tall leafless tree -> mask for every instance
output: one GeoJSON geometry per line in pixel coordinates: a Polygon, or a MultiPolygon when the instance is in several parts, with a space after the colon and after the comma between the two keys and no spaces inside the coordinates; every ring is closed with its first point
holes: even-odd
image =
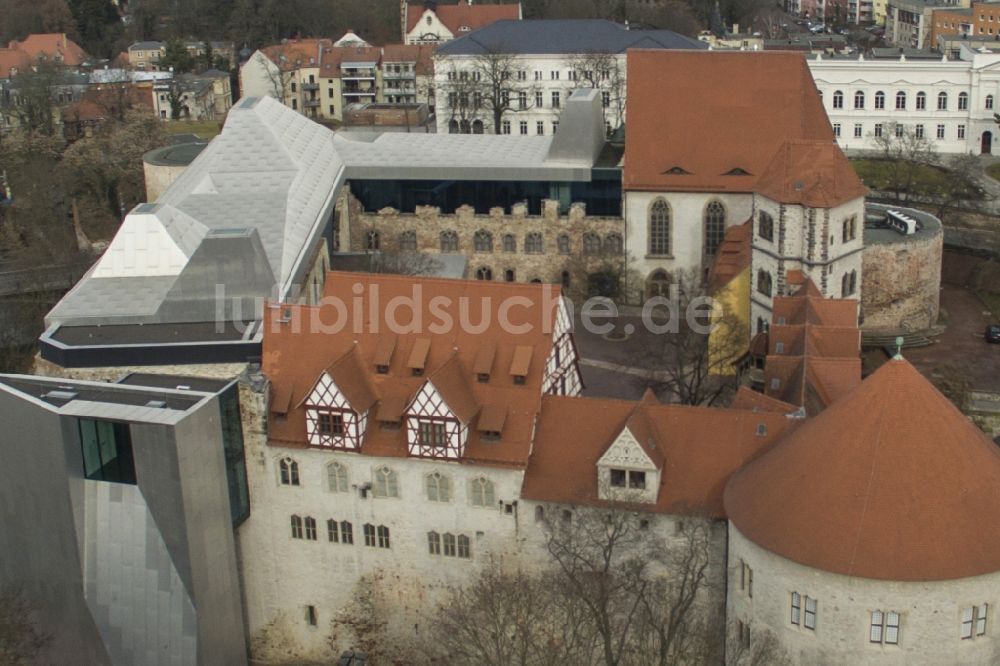
{"type": "Polygon", "coordinates": [[[902,200],[912,193],[921,170],[934,162],[936,151],[934,144],[926,135],[918,133],[914,127],[895,122],[891,122],[884,125],[879,133],[870,133],[869,138],[875,147],[884,168],[885,181],[880,187],[893,193],[897,202],[902,200]]]}
{"type": "MultiPolygon", "coordinates": [[[[449,119],[457,123],[459,133],[473,133],[476,120],[484,121],[494,134],[502,133],[505,116],[534,108],[536,93],[539,89],[536,83],[528,78],[528,72],[519,69],[520,60],[502,45],[491,45],[482,53],[462,62],[453,64],[446,74],[447,80],[441,85],[447,101],[449,119]]],[[[437,99],[436,103],[439,108],[444,100],[437,99]]]]}
{"type": "Polygon", "coordinates": [[[569,62],[569,66],[575,73],[577,87],[598,89],[602,96],[602,101],[606,123],[613,129],[619,127],[624,120],[626,99],[625,90],[626,79],[623,56],[605,51],[592,51],[575,56],[569,62]]]}

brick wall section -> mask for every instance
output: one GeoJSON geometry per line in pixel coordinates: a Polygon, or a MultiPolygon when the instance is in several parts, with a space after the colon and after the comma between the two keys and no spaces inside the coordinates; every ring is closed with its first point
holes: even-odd
{"type": "Polygon", "coordinates": [[[863,250],[862,299],[864,311],[863,329],[867,332],[881,331],[888,332],[925,330],[935,324],[938,318],[943,236],[939,233],[932,236],[907,239],[901,235],[899,242],[867,245],[863,250]]]}
{"type": "Polygon", "coordinates": [[[380,233],[382,249],[386,251],[398,251],[401,233],[410,230],[416,231],[418,251],[431,255],[440,253],[440,234],[446,230],[455,230],[459,239],[459,253],[469,257],[468,277],[472,278],[480,267],[491,268],[494,280],[504,280],[504,270],[513,269],[517,282],[528,282],[534,279],[559,284],[563,270],[569,270],[572,276],[578,275],[581,267],[601,265],[609,261],[619,265],[624,264],[624,254],[583,255],[583,236],[589,232],[596,233],[604,241],[609,234],[616,233],[624,238],[624,220],[618,217],[587,216],[583,203],[573,203],[567,215],[560,215],[558,201],[544,200],[542,215],[529,215],[524,204],[514,205],[510,213],[499,207],[491,209],[489,214],[476,214],[471,206],[460,206],[453,215],[442,213],[438,207],[420,206],[411,214],[399,212],[392,208],[385,208],[375,213],[362,212],[353,206],[351,216],[350,251],[364,252],[367,232],[376,228],[380,233]],[[493,252],[475,252],[474,235],[479,230],[490,231],[493,236],[493,252]],[[525,253],[525,236],[533,232],[542,233],[544,251],[539,254],[525,253]],[[516,252],[503,252],[503,238],[504,234],[512,234],[516,241],[516,252]],[[566,233],[570,239],[570,253],[559,253],[558,237],[566,233]]]}

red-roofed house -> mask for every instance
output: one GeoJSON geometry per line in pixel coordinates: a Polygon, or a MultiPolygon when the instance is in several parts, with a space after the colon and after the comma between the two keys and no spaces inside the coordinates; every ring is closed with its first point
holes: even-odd
{"type": "Polygon", "coordinates": [[[770,320],[773,297],[786,293],[786,277],[790,271],[803,271],[825,297],[856,297],[860,277],[865,189],[838,146],[804,56],[792,53],[711,52],[634,50],[628,53],[628,100],[630,120],[626,137],[623,182],[628,233],[625,246],[646,281],[646,295],[660,293],[665,276],[675,270],[699,270],[708,276],[724,245],[727,228],[751,221],[751,319],[761,331],[770,320]],[[724,95],[717,88],[718,80],[728,81],[724,95]]]}
{"type": "Polygon", "coordinates": [[[508,4],[475,4],[469,0],[459,0],[457,4],[441,4],[428,0],[421,4],[411,4],[404,1],[402,18],[403,30],[403,39],[406,44],[436,44],[448,41],[499,20],[521,20],[522,10],[520,2],[508,4]]]}
{"type": "Polygon", "coordinates": [[[28,55],[33,61],[42,60],[50,60],[63,65],[76,67],[80,65],[87,59],[87,55],[80,46],[68,38],[65,33],[30,34],[23,40],[15,40],[10,42],[8,48],[18,50],[28,55]]]}

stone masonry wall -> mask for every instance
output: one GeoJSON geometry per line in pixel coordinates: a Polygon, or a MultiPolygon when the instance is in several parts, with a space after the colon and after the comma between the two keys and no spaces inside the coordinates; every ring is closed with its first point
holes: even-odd
{"type": "Polygon", "coordinates": [[[864,316],[863,330],[868,331],[921,331],[934,325],[938,319],[943,237],[940,232],[931,236],[908,239],[902,236],[898,242],[866,245],[863,254],[862,300],[864,316]]]}

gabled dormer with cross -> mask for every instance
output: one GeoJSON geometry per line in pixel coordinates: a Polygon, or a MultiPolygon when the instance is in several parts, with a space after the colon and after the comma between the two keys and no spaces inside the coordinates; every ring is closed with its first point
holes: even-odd
{"type": "Polygon", "coordinates": [[[311,446],[355,451],[359,451],[363,442],[370,410],[377,400],[377,394],[362,366],[357,347],[353,347],[321,373],[310,392],[305,398],[307,439],[311,446]]]}
{"type": "Polygon", "coordinates": [[[453,355],[424,382],[406,411],[408,453],[412,456],[452,459],[460,459],[464,454],[468,441],[469,427],[479,408],[463,367],[457,355],[453,355]]]}

